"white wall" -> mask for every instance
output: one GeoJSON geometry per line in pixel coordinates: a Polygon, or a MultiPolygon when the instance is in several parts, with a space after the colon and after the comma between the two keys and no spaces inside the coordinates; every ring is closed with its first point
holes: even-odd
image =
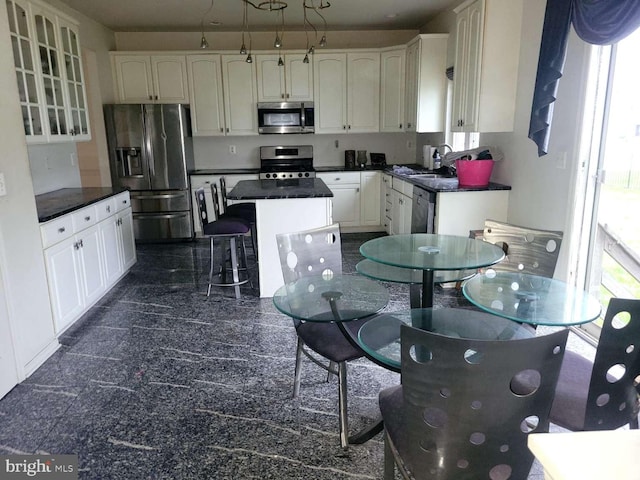
{"type": "Polygon", "coordinates": [[[579,137],[586,78],[587,57],[590,47],[571,32],[563,77],[560,82],[554,114],[548,155],[538,158],[536,145],[528,138],[528,132],[532,98],[535,81],[545,6],[545,2],[539,1],[534,2],[526,1],[524,7],[518,92],[515,129],[512,133],[481,135],[481,144],[500,145],[505,154],[505,161],[497,163],[492,179],[512,186],[508,217],[510,222],[537,228],[560,230],[564,232],[564,240],[556,272],[557,278],[568,278],[569,249],[576,247],[570,245],[574,189],[578,165],[579,137]],[[563,159],[566,155],[566,168],[560,168],[563,159]]]}
{"type": "Polygon", "coordinates": [[[269,145],[314,145],[314,166],[344,166],[344,151],[349,149],[386,154],[388,164],[407,164],[415,162],[415,134],[389,133],[376,133],[372,134],[320,135],[264,135],[233,137],[194,137],[194,152],[196,169],[225,168],[259,168],[259,147],[269,145]],[[228,152],[231,145],[235,145],[238,153],[233,155],[228,152]],[[338,141],[338,147],[334,144],[338,141]]]}
{"type": "MultiPolygon", "coordinates": [[[[21,117],[6,9],[0,7],[0,91],[4,93],[0,97],[0,144],[2,148],[0,155],[0,170],[5,176],[7,195],[0,197],[0,280],[6,301],[6,309],[11,327],[11,333],[17,353],[19,373],[22,378],[38,365],[31,363],[40,354],[56,346],[41,242],[33,189],[22,122],[18,121],[21,117]]],[[[9,335],[5,330],[0,335],[9,335]]]]}

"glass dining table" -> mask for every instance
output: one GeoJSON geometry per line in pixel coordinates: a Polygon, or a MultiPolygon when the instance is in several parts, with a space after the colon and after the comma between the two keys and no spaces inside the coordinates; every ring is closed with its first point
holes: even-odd
{"type": "Polygon", "coordinates": [[[360,252],[366,259],[358,264],[359,273],[379,280],[404,283],[415,283],[419,279],[422,289],[420,302],[412,300],[411,306],[426,308],[433,306],[433,294],[435,282],[462,280],[473,274],[477,269],[495,264],[504,258],[504,251],[499,247],[490,243],[466,237],[448,235],[416,233],[412,234],[385,236],[370,240],[361,245],[360,252]]]}
{"type": "Polygon", "coordinates": [[[529,274],[509,272],[500,272],[490,268],[466,281],[462,286],[463,295],[473,304],[486,312],[517,322],[535,325],[543,325],[563,327],[588,323],[597,319],[601,313],[601,305],[596,299],[583,290],[559,280],[529,274]]]}

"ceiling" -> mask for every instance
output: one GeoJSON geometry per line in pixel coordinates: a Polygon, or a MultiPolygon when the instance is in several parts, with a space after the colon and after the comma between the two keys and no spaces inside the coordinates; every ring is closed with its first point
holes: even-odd
{"type": "MultiPolygon", "coordinates": [[[[115,31],[200,31],[202,20],[205,31],[238,31],[242,29],[243,0],[60,0],[65,4],[115,31]]],[[[330,30],[389,30],[418,29],[440,12],[454,7],[463,0],[329,0],[332,7],[321,10],[330,30]]],[[[281,21],[275,12],[261,11],[248,6],[249,25],[252,30],[270,30],[281,21]]],[[[283,10],[287,30],[303,30],[302,0],[285,0],[289,6],[283,10]]],[[[321,29],[323,23],[313,10],[307,9],[308,20],[321,29]]],[[[319,5],[321,0],[306,0],[307,4],[319,5]]],[[[263,0],[253,0],[256,5],[263,0]]],[[[327,0],[322,0],[323,4],[327,5],[327,0]]]]}

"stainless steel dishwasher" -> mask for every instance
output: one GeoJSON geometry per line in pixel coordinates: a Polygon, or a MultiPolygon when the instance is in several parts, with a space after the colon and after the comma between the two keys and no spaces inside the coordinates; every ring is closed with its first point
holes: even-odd
{"type": "Polygon", "coordinates": [[[434,233],[435,219],[436,193],[429,191],[415,185],[413,189],[412,208],[411,233],[434,233]]]}

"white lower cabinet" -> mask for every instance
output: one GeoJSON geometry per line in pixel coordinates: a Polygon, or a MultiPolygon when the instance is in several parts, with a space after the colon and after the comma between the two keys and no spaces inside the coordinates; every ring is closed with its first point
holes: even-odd
{"type": "Polygon", "coordinates": [[[322,179],[334,195],[332,199],[333,209],[333,221],[339,223],[341,227],[358,227],[357,231],[381,230],[381,214],[380,210],[381,192],[381,172],[377,171],[354,172],[350,171],[336,171],[325,173],[318,173],[316,177],[322,179]]]}
{"type": "Polygon", "coordinates": [[[132,216],[129,200],[129,194],[127,192],[98,203],[90,210],[101,220],[91,219],[92,225],[87,227],[72,220],[79,218],[89,221],[89,216],[82,213],[86,209],[60,217],[41,226],[48,283],[51,298],[56,334],[60,334],[104,295],[108,289],[120,279],[136,261],[132,216]],[[117,205],[122,205],[121,210],[117,211],[117,205]]]}
{"type": "Polygon", "coordinates": [[[107,287],[113,285],[122,275],[126,271],[136,262],[135,243],[133,233],[133,226],[131,208],[105,219],[100,225],[100,232],[103,245],[103,254],[105,278],[107,287]]]}
{"type": "Polygon", "coordinates": [[[412,199],[413,191],[413,185],[408,182],[401,181],[396,177],[392,178],[391,201],[391,212],[389,233],[393,235],[400,234],[406,234],[411,233],[412,199]]]}

